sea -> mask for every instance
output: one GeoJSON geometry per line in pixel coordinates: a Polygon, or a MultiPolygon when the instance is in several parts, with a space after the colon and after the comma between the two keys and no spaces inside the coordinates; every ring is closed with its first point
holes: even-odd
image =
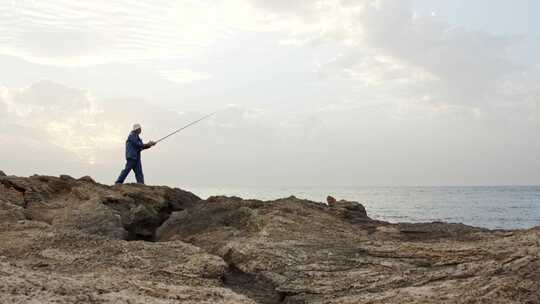
{"type": "Polygon", "coordinates": [[[189,189],[202,198],[206,198],[213,195],[239,196],[245,199],[249,198],[267,200],[272,200],[285,197],[294,196],[319,202],[326,202],[326,197],[330,195],[336,198],[360,202],[364,205],[370,218],[396,223],[401,222],[426,222],[439,221],[464,224],[492,229],[524,229],[540,226],[540,186],[417,186],[413,187],[260,187],[229,188],[225,187],[190,187],[189,189]]]}

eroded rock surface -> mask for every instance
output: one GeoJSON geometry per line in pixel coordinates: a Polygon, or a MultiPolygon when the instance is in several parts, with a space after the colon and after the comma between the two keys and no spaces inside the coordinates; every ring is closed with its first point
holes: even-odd
{"type": "Polygon", "coordinates": [[[167,219],[171,212],[185,209],[200,200],[196,195],[182,190],[165,187],[149,187],[138,185],[124,185],[120,187],[111,187],[95,183],[91,178],[85,177],[78,180],[65,175],[58,178],[49,176],[33,176],[28,178],[14,177],[0,177],[0,203],[3,207],[0,214],[2,222],[14,222],[24,219],[44,222],[58,228],[71,228],[114,239],[138,239],[153,240],[155,230],[167,219]]]}
{"type": "Polygon", "coordinates": [[[179,189],[133,185],[114,187],[97,184],[89,177],[82,178],[38,176],[27,178],[0,175],[0,303],[28,303],[36,299],[41,303],[350,303],[540,303],[540,227],[527,230],[493,231],[459,224],[433,223],[412,224],[408,223],[392,224],[370,219],[362,205],[354,202],[333,201],[332,206],[291,197],[273,201],[245,200],[240,198],[217,196],[202,201],[195,195],[179,189]]]}

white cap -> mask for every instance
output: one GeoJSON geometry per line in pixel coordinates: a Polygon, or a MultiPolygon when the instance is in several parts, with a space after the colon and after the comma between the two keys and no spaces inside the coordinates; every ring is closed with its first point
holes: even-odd
{"type": "Polygon", "coordinates": [[[141,125],[137,123],[138,124],[134,124],[132,130],[133,131],[140,129],[141,129],[141,125]]]}

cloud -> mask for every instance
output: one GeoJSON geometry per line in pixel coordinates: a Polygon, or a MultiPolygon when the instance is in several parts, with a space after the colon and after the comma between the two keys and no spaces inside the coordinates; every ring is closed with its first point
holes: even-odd
{"type": "Polygon", "coordinates": [[[88,2],[77,2],[64,0],[36,1],[22,0],[24,1],[11,1],[3,5],[0,21],[0,53],[21,58],[34,63],[61,66],[87,66],[115,62],[131,62],[164,58],[197,56],[205,49],[217,42],[243,31],[289,31],[295,34],[310,32],[331,21],[334,10],[330,10],[323,18],[319,16],[324,10],[337,6],[331,1],[295,1],[294,3],[277,1],[225,0],[209,1],[187,0],[178,1],[166,0],[148,2],[131,0],[111,1],[99,0],[88,2]]]}
{"type": "MultiPolygon", "coordinates": [[[[383,95],[389,98],[429,103],[482,108],[494,106],[501,102],[500,88],[513,81],[526,68],[515,63],[510,56],[510,50],[522,40],[516,37],[506,37],[449,25],[435,15],[421,16],[413,13],[413,1],[370,0],[356,1],[327,0],[323,1],[299,1],[290,7],[280,1],[271,2],[252,0],[254,5],[277,16],[268,23],[289,24],[285,27],[290,37],[282,40],[290,44],[322,49],[328,47],[334,50],[334,56],[318,62],[317,72],[325,78],[339,77],[352,80],[352,86],[361,87],[375,97],[383,95]]],[[[518,102],[519,96],[504,96],[518,102]]]]}
{"type": "MultiPolygon", "coordinates": [[[[2,131],[2,141],[12,149],[10,156],[19,155],[20,161],[24,163],[23,158],[46,149],[51,155],[51,159],[58,159],[58,155],[63,155],[62,160],[56,163],[57,168],[89,165],[107,167],[110,175],[123,160],[124,142],[133,123],[138,122],[143,125],[143,136],[146,140],[158,138],[188,123],[198,119],[203,115],[197,112],[179,113],[167,110],[142,100],[128,99],[96,99],[90,91],[71,87],[55,82],[43,80],[23,88],[0,87],[0,127],[2,131]],[[16,150],[28,152],[19,154],[16,150]]],[[[272,140],[268,138],[274,134],[268,124],[272,119],[265,117],[262,110],[231,106],[217,114],[165,142],[162,153],[170,159],[177,159],[176,153],[187,153],[196,159],[209,153],[208,148],[216,145],[228,147],[244,145],[246,141],[254,138],[272,140]]],[[[258,154],[248,152],[252,148],[242,149],[251,156],[258,154]]],[[[224,159],[217,157],[216,162],[224,159]]]]}
{"type": "Polygon", "coordinates": [[[518,70],[517,66],[513,64],[506,52],[516,40],[503,37],[498,37],[487,33],[471,31],[461,28],[453,28],[449,25],[439,21],[435,18],[412,18],[411,7],[398,5],[389,1],[382,1],[380,7],[366,11],[365,27],[371,29],[366,32],[365,41],[375,52],[385,54],[410,67],[423,70],[434,77],[422,91],[433,96],[433,102],[469,104],[482,104],[491,101],[489,93],[497,87],[499,81],[508,75],[518,70]]]}
{"type": "MultiPolygon", "coordinates": [[[[372,97],[383,95],[404,100],[477,107],[498,103],[501,99],[496,92],[523,71],[523,67],[514,63],[508,53],[520,40],[513,37],[503,37],[453,26],[442,21],[436,16],[420,16],[413,13],[413,1],[363,0],[353,1],[331,0],[309,1],[263,1],[259,0],[201,1],[167,1],[145,2],[125,0],[118,2],[103,1],[81,2],[54,0],[50,1],[17,1],[5,5],[5,12],[0,21],[0,53],[20,57],[32,62],[55,65],[82,66],[113,62],[128,62],[198,55],[218,41],[240,32],[277,32],[282,42],[304,47],[307,53],[317,53],[318,49],[330,48],[331,52],[322,52],[316,71],[325,78],[340,77],[352,80],[351,86],[369,91],[372,97]]],[[[205,72],[173,68],[157,72],[167,81],[185,84],[208,79],[212,76],[205,72]]]]}
{"type": "Polygon", "coordinates": [[[39,147],[46,145],[62,151],[66,156],[64,160],[71,163],[105,165],[112,163],[114,155],[121,156],[121,149],[131,125],[137,122],[155,129],[161,127],[165,129],[172,129],[176,124],[179,114],[151,105],[143,100],[131,99],[97,99],[89,90],[76,88],[52,81],[43,80],[21,88],[0,87],[0,113],[3,136],[17,141],[18,149],[39,152],[39,147]]]}
{"type": "MultiPolygon", "coordinates": [[[[79,175],[94,174],[99,180],[110,181],[122,165],[124,142],[133,122],[140,122],[143,126],[143,136],[145,140],[156,139],[180,127],[198,119],[204,114],[195,112],[179,113],[167,110],[142,100],[126,99],[97,99],[89,90],[74,88],[52,81],[41,81],[22,88],[0,88],[0,111],[2,135],[1,142],[8,148],[1,159],[11,165],[8,169],[20,172],[33,172],[47,170],[60,173],[83,172],[79,175]],[[16,162],[9,161],[13,157],[17,158],[16,162]],[[40,154],[36,159],[31,156],[40,154]]],[[[268,179],[284,170],[273,166],[278,163],[288,163],[289,153],[305,140],[302,134],[312,132],[316,122],[297,118],[294,123],[288,122],[289,118],[261,109],[254,109],[241,106],[229,106],[212,117],[159,144],[156,153],[145,153],[147,165],[161,183],[176,184],[180,181],[203,184],[207,181],[220,181],[232,170],[238,171],[234,181],[252,181],[253,172],[261,168],[266,168],[258,173],[268,179]],[[191,173],[184,176],[177,168],[191,173]]]]}
{"type": "MultiPolygon", "coordinates": [[[[360,104],[354,101],[337,102],[310,111],[285,113],[271,108],[251,108],[237,105],[228,107],[214,116],[160,143],[154,148],[144,153],[144,164],[149,183],[175,185],[359,185],[416,183],[421,184],[472,184],[480,182],[505,183],[508,175],[517,176],[524,170],[538,167],[537,154],[540,149],[535,140],[523,141],[517,136],[539,127],[539,120],[515,120],[538,110],[538,98],[526,103],[526,111],[512,114],[508,111],[495,118],[486,118],[467,108],[456,106],[427,107],[424,103],[399,104],[374,102],[360,104]],[[489,178],[480,173],[488,170],[489,178]],[[406,115],[394,117],[405,110],[406,115]]],[[[112,183],[124,163],[124,141],[134,121],[143,124],[143,140],[156,139],[201,117],[206,113],[191,112],[181,113],[167,110],[143,100],[131,99],[97,99],[90,91],[48,81],[42,81],[23,88],[0,88],[1,143],[5,151],[0,156],[4,171],[20,174],[31,173],[93,175],[101,182],[112,183]]],[[[526,183],[527,176],[512,181],[526,183]]],[[[536,170],[529,177],[534,179],[536,170]]]]}
{"type": "Polygon", "coordinates": [[[188,69],[177,69],[173,70],[169,70],[161,71],[160,74],[162,77],[171,82],[183,84],[201,81],[206,80],[211,78],[211,75],[207,73],[193,71],[188,69]]]}
{"type": "Polygon", "coordinates": [[[26,87],[17,89],[3,88],[0,103],[4,106],[6,118],[5,122],[11,125],[13,133],[6,134],[26,138],[31,138],[36,141],[38,145],[42,143],[52,144],[69,152],[86,162],[92,163],[96,161],[92,148],[101,143],[115,142],[117,140],[109,136],[103,131],[108,127],[107,123],[99,121],[99,116],[103,110],[95,101],[90,93],[84,90],[72,88],[56,83],[48,81],[41,81],[26,87]]]}
{"type": "MultiPolygon", "coordinates": [[[[515,181],[506,177],[509,172],[518,177],[523,172],[537,168],[538,141],[521,139],[540,124],[540,70],[538,65],[522,66],[515,63],[509,51],[522,40],[462,28],[445,22],[437,16],[413,14],[412,1],[361,0],[281,1],[244,0],[214,1],[111,1],[73,2],[54,0],[50,1],[16,1],[0,13],[0,52],[36,63],[61,66],[85,66],[115,62],[135,63],[145,59],[144,69],[121,70],[127,65],[105,65],[95,69],[72,69],[48,68],[41,73],[50,79],[67,71],[64,80],[78,72],[100,75],[114,69],[114,78],[132,84],[131,71],[149,76],[133,85],[123,85],[120,96],[114,96],[115,84],[100,82],[94,91],[78,88],[87,85],[86,78],[75,76],[71,86],[43,80],[26,87],[1,87],[0,92],[0,141],[10,149],[1,161],[8,164],[16,154],[19,167],[46,172],[45,165],[94,175],[104,181],[113,181],[122,164],[124,140],[133,122],[143,123],[143,139],[156,139],[206,114],[188,111],[181,113],[164,109],[163,95],[170,100],[166,108],[207,109],[231,102],[238,104],[158,145],[155,150],[145,153],[145,168],[152,173],[150,180],[169,185],[192,184],[326,184],[481,183],[515,181]],[[192,83],[214,78],[212,90],[196,85],[179,87],[167,82],[192,83]],[[162,95],[154,101],[123,96],[151,96],[158,91],[162,95]],[[198,61],[179,57],[201,56],[198,61]],[[94,94],[110,95],[115,98],[101,98],[94,94]]],[[[539,174],[531,173],[526,176],[530,182],[539,174]]],[[[33,77],[10,82],[21,83],[33,77]]]]}
{"type": "Polygon", "coordinates": [[[260,9],[248,0],[225,0],[209,1],[187,0],[177,1],[173,0],[145,1],[123,0],[114,2],[102,0],[83,2],[62,0],[40,1],[21,0],[23,1],[7,1],[2,6],[0,22],[0,54],[14,56],[35,63],[48,65],[77,67],[119,62],[128,63],[157,59],[193,57],[198,55],[218,41],[225,39],[240,31],[271,31],[297,24],[287,19],[284,26],[278,21],[279,15],[260,9]]]}
{"type": "Polygon", "coordinates": [[[126,0],[113,2],[107,1],[76,2],[63,0],[41,1],[13,1],[3,4],[3,12],[0,21],[0,53],[19,57],[35,63],[65,66],[85,66],[111,62],[131,62],[135,60],[169,57],[190,56],[216,40],[226,36],[227,31],[216,7],[210,7],[205,1],[159,1],[147,2],[126,0]]]}

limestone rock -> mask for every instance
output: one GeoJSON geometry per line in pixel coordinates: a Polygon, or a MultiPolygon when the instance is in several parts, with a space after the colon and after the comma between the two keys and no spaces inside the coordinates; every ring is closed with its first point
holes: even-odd
{"type": "Polygon", "coordinates": [[[83,182],[92,183],[97,183],[89,176],[84,176],[78,179],[78,180],[83,182]]]}
{"type": "Polygon", "coordinates": [[[189,209],[174,213],[158,230],[158,238],[163,241],[179,240],[193,244],[223,258],[232,269],[225,276],[225,284],[235,292],[244,294],[260,303],[532,303],[540,302],[540,281],[538,280],[540,229],[508,233],[472,227],[460,224],[434,223],[406,224],[391,224],[370,219],[362,205],[356,202],[338,201],[329,206],[299,199],[294,197],[268,202],[222,197],[212,197],[189,209]]]}
{"type": "Polygon", "coordinates": [[[435,223],[389,223],[370,219],[361,203],[335,200],[329,205],[292,197],[272,201],[246,200],[236,197],[215,196],[203,201],[192,193],[178,189],[127,184],[119,187],[101,185],[90,178],[76,179],[67,176],[35,176],[27,178],[0,176],[0,303],[175,303],[237,303],[242,304],[313,303],[317,304],[350,303],[540,303],[540,227],[527,230],[495,231],[459,224],[435,223]]]}
{"type": "Polygon", "coordinates": [[[60,177],[42,176],[36,175],[28,178],[12,177],[3,177],[0,181],[0,203],[5,204],[3,214],[10,213],[9,217],[13,220],[20,217],[19,210],[7,207],[12,205],[22,207],[25,218],[44,222],[60,228],[64,227],[82,230],[89,233],[102,235],[115,239],[152,239],[155,231],[168,217],[173,210],[181,210],[200,200],[197,196],[183,190],[164,187],[150,187],[135,185],[124,185],[121,189],[98,184],[87,179],[77,180],[66,175],[60,177]]]}
{"type": "Polygon", "coordinates": [[[12,226],[0,224],[0,303],[138,303],[181,303],[256,304],[252,300],[223,287],[220,279],[228,270],[227,264],[220,257],[208,254],[199,248],[182,242],[154,243],[140,241],[128,242],[121,240],[110,240],[69,229],[58,230],[44,223],[32,221],[12,226]]]}

